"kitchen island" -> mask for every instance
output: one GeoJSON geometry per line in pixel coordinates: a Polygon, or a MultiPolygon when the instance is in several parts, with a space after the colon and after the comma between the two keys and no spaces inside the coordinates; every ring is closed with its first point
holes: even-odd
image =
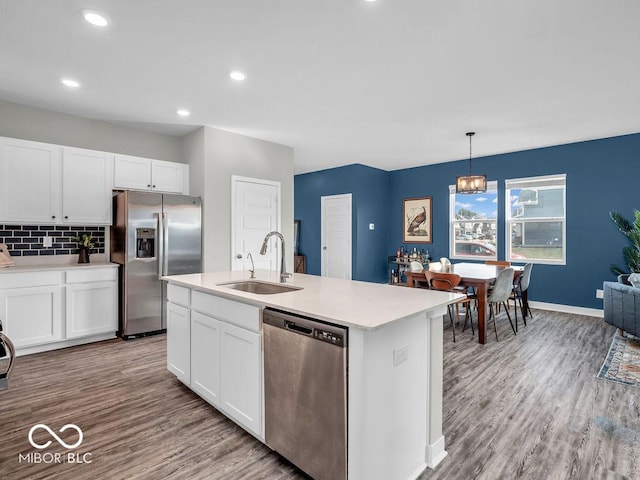
{"type": "MultiPolygon", "coordinates": [[[[220,284],[249,280],[249,272],[234,271],[163,277],[168,283],[167,331],[168,369],[194,391],[264,443],[264,397],[262,313],[266,307],[312,318],[348,328],[347,472],[349,480],[401,480],[417,478],[426,467],[434,468],[446,455],[442,432],[443,320],[447,305],[462,297],[456,294],[296,274],[285,284],[299,289],[282,293],[264,294],[249,293],[220,284]]],[[[278,275],[274,272],[256,271],[256,281],[278,284],[278,275]]]]}

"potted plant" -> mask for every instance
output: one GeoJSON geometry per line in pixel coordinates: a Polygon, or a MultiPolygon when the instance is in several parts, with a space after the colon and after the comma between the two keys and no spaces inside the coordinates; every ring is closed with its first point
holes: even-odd
{"type": "Polygon", "coordinates": [[[78,263],[90,263],[89,257],[90,251],[95,245],[92,240],[93,240],[92,234],[89,233],[85,233],[80,236],[76,237],[72,237],[71,240],[78,243],[79,250],[79,254],[78,263]]]}
{"type": "Polygon", "coordinates": [[[635,218],[633,223],[624,218],[620,213],[613,211],[610,212],[610,217],[615,224],[622,233],[629,238],[631,245],[628,245],[623,248],[623,255],[628,267],[629,273],[615,265],[611,265],[610,270],[617,275],[640,274],[640,211],[636,210],[634,211],[635,218]]]}

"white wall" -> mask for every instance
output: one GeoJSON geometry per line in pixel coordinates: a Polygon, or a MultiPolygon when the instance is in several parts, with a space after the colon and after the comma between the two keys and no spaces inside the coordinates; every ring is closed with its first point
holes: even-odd
{"type": "Polygon", "coordinates": [[[203,128],[185,137],[183,141],[183,156],[190,165],[190,190],[192,194],[203,196],[203,241],[204,271],[230,270],[231,266],[231,176],[236,175],[281,182],[281,229],[288,245],[286,262],[293,266],[293,148],[208,127],[203,128]],[[199,148],[203,141],[204,149],[199,148]]]}
{"type": "Polygon", "coordinates": [[[113,124],[108,122],[75,116],[31,107],[15,103],[0,100],[0,136],[16,138],[42,142],[138,156],[169,161],[182,162],[182,141],[180,137],[150,132],[136,128],[113,124]]]}

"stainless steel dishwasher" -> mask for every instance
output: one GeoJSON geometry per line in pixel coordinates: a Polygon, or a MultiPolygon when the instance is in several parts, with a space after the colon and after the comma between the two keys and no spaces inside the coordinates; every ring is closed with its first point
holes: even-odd
{"type": "Polygon", "coordinates": [[[345,480],[347,476],[347,352],[348,329],[339,326],[323,323],[310,318],[267,308],[263,314],[265,405],[265,440],[267,445],[317,480],[345,480]]]}

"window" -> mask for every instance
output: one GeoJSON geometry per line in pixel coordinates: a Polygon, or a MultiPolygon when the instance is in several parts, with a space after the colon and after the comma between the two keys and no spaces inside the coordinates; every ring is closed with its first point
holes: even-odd
{"type": "Polygon", "coordinates": [[[560,264],[564,265],[566,258],[566,230],[565,226],[566,212],[566,175],[556,175],[515,179],[509,179],[505,180],[506,192],[506,259],[514,261],[524,261],[537,263],[560,264]]]}
{"type": "Polygon", "coordinates": [[[450,186],[450,257],[460,259],[475,259],[484,260],[497,259],[497,243],[496,238],[497,228],[497,182],[488,182],[486,193],[476,194],[456,194],[454,186],[450,186]]]}

